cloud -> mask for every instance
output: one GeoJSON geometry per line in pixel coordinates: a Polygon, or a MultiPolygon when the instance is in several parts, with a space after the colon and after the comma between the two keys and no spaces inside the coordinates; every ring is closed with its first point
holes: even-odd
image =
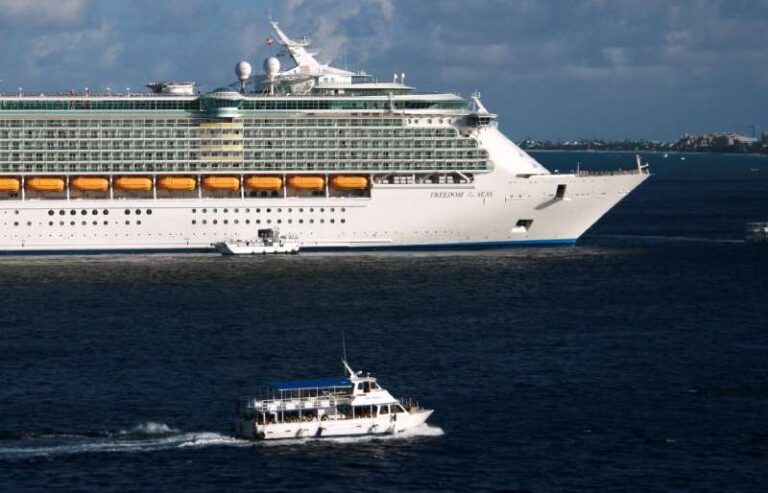
{"type": "Polygon", "coordinates": [[[18,30],[28,28],[65,27],[78,24],[82,21],[88,5],[88,0],[0,0],[0,28],[18,30]]]}

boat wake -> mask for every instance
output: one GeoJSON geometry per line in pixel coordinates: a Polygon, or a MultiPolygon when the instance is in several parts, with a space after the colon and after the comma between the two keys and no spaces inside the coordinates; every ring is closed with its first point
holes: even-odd
{"type": "Polygon", "coordinates": [[[425,425],[394,435],[316,439],[280,440],[265,442],[257,442],[240,439],[214,432],[186,432],[170,427],[164,423],[148,422],[139,424],[130,429],[113,432],[73,433],[60,432],[42,433],[0,433],[0,461],[15,461],[39,458],[50,458],[83,454],[116,453],[140,453],[179,449],[214,447],[257,447],[293,445],[315,443],[358,443],[440,436],[444,434],[442,428],[425,425]]]}
{"type": "Polygon", "coordinates": [[[22,460],[43,457],[54,457],[93,453],[134,453],[149,452],[187,447],[226,446],[249,446],[250,442],[213,432],[184,432],[162,423],[149,422],[136,425],[131,429],[112,432],[75,433],[45,433],[11,434],[0,435],[0,460],[22,460]]]}

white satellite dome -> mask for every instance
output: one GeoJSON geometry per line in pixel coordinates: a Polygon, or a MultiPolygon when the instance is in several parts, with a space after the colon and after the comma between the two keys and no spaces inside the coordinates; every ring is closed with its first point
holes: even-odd
{"type": "Polygon", "coordinates": [[[263,67],[265,72],[268,77],[273,77],[279,72],[280,68],[280,64],[279,60],[275,57],[269,57],[264,60],[263,67]]]}
{"type": "Polygon", "coordinates": [[[252,69],[251,65],[246,61],[240,61],[235,67],[235,72],[239,80],[244,81],[248,79],[251,75],[252,69]]]}

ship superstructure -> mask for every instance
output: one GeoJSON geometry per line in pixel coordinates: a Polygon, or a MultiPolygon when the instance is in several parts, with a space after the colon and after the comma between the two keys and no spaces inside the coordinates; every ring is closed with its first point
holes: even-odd
{"type": "Polygon", "coordinates": [[[274,33],[292,67],[282,71],[279,57],[269,57],[263,64],[264,72],[254,75],[247,61],[236,64],[238,82],[201,94],[193,82],[155,81],[147,85],[151,92],[126,94],[69,92],[57,94],[7,94],[0,96],[0,253],[179,251],[208,250],[213,242],[252,237],[258,229],[275,227],[297,237],[303,249],[457,247],[572,242],[649,175],[640,166],[636,172],[605,174],[552,174],[498,131],[495,114],[488,113],[477,96],[467,99],[451,93],[419,93],[405,83],[405,74],[383,83],[365,73],[343,70],[318,62],[307,40],[293,41],[273,22],[274,33]]]}

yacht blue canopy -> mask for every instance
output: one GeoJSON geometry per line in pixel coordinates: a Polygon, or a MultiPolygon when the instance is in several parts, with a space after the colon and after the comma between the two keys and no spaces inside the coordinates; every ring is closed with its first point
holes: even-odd
{"type": "Polygon", "coordinates": [[[328,378],[308,380],[290,381],[271,381],[267,384],[279,391],[322,388],[347,388],[352,386],[351,382],[346,378],[337,377],[335,378],[328,378]]]}

